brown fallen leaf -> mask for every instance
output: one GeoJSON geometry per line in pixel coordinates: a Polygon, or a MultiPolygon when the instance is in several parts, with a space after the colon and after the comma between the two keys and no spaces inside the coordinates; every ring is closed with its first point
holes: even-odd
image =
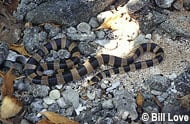
{"type": "Polygon", "coordinates": [[[18,6],[19,0],[10,0],[12,1],[8,0],[3,0],[1,4],[3,4],[9,13],[14,13],[12,12],[16,10],[18,6]]]}
{"type": "Polygon", "coordinates": [[[6,119],[12,117],[16,115],[21,111],[22,107],[23,106],[21,101],[15,97],[13,96],[5,96],[2,102],[0,114],[1,114],[1,118],[4,119],[6,119]]]}
{"type": "Polygon", "coordinates": [[[137,94],[136,98],[137,110],[139,114],[142,114],[143,110],[142,111],[142,107],[144,103],[144,97],[140,91],[138,91],[137,94]]]}
{"type": "Polygon", "coordinates": [[[11,44],[9,46],[10,49],[15,51],[23,55],[31,57],[30,56],[32,55],[28,54],[28,53],[25,49],[23,45],[11,44]]]}
{"type": "Polygon", "coordinates": [[[190,110],[190,93],[180,98],[178,98],[176,99],[180,100],[180,104],[182,107],[188,109],[186,110],[190,110]]]}
{"type": "Polygon", "coordinates": [[[142,107],[144,102],[144,97],[140,91],[138,91],[137,94],[136,99],[136,103],[137,105],[142,107]]]}
{"type": "Polygon", "coordinates": [[[43,119],[41,120],[37,123],[35,124],[55,124],[50,121],[46,119],[43,119]]]}
{"type": "Polygon", "coordinates": [[[13,85],[14,80],[17,79],[17,75],[16,77],[12,72],[12,69],[14,68],[10,68],[9,71],[8,70],[6,74],[5,74],[0,71],[0,75],[3,79],[2,92],[2,97],[4,98],[6,96],[12,96],[14,90],[13,85]]]}
{"type": "Polygon", "coordinates": [[[46,116],[47,119],[51,122],[55,124],[78,124],[78,122],[71,120],[63,116],[53,112],[45,111],[47,112],[41,112],[42,115],[46,116]]]}

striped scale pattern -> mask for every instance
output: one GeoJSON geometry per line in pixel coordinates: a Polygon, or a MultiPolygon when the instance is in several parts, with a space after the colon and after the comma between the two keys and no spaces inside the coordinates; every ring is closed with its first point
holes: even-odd
{"type": "Polygon", "coordinates": [[[106,54],[102,54],[94,56],[90,58],[82,64],[75,66],[75,65],[79,64],[80,59],[80,53],[75,42],[71,42],[63,38],[64,39],[57,39],[53,41],[46,44],[39,49],[27,62],[24,69],[25,74],[33,83],[38,84],[45,84],[51,86],[53,86],[59,84],[63,84],[71,81],[80,79],[83,76],[92,72],[98,67],[99,67],[103,64],[112,66],[113,68],[104,71],[96,74],[90,81],[94,83],[97,82],[106,77],[109,77],[114,74],[123,73],[131,71],[135,71],[139,69],[142,69],[157,65],[157,64],[161,63],[164,58],[164,52],[162,48],[156,44],[154,43],[144,43],[139,45],[132,53],[129,57],[123,58],[106,54]],[[57,50],[62,48],[66,48],[71,54],[71,58],[70,58],[66,60],[61,60],[58,62],[40,63],[41,59],[46,55],[48,54],[50,50],[57,50]],[[150,52],[155,54],[154,58],[148,60],[137,62],[135,62],[137,58],[145,53],[146,52],[150,52]],[[51,75],[44,75],[43,72],[45,70],[53,70],[51,69],[55,70],[64,69],[64,71],[59,72],[58,70],[56,74],[51,75]]]}

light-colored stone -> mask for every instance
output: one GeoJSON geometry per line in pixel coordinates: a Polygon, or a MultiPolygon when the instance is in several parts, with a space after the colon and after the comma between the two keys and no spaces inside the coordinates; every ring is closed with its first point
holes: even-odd
{"type": "Polygon", "coordinates": [[[49,97],[45,97],[44,99],[43,97],[43,101],[48,105],[52,105],[51,104],[55,103],[55,100],[54,100],[49,97]]]}
{"type": "Polygon", "coordinates": [[[54,100],[61,98],[60,97],[60,91],[56,89],[51,91],[50,90],[49,97],[54,100]]]}
{"type": "Polygon", "coordinates": [[[88,23],[84,22],[81,23],[77,25],[77,30],[83,33],[89,33],[91,29],[91,27],[88,23]]]}

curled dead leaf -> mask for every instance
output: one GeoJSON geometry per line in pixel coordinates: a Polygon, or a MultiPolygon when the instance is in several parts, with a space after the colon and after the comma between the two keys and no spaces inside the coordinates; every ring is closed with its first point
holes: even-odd
{"type": "Polygon", "coordinates": [[[124,7],[119,7],[121,8],[117,11],[114,11],[112,15],[105,18],[104,22],[97,28],[97,30],[101,29],[105,29],[103,28],[107,29],[116,30],[120,29],[127,28],[126,25],[128,25],[129,20],[131,20],[131,18],[129,14],[128,15],[128,10],[124,7]]]}
{"type": "Polygon", "coordinates": [[[32,55],[28,54],[29,53],[25,50],[24,45],[10,44],[9,47],[10,49],[15,51],[23,55],[31,57],[30,56],[32,55]]]}
{"type": "Polygon", "coordinates": [[[180,105],[185,108],[189,110],[190,110],[190,93],[180,98],[176,98],[179,100],[180,100],[180,105]]]}
{"type": "Polygon", "coordinates": [[[12,69],[14,68],[10,68],[8,72],[5,74],[4,75],[1,71],[0,74],[0,75],[3,79],[2,92],[2,97],[8,96],[12,96],[14,90],[13,85],[14,80],[18,77],[16,76],[12,73],[12,69]]]}
{"type": "Polygon", "coordinates": [[[2,102],[1,110],[0,114],[1,112],[1,117],[2,119],[6,119],[8,118],[13,117],[18,114],[21,110],[23,106],[21,101],[15,97],[13,96],[5,96],[2,102]]]}
{"type": "Polygon", "coordinates": [[[78,124],[78,122],[71,120],[63,116],[53,112],[49,112],[48,111],[44,112],[41,112],[41,114],[45,116],[49,121],[55,124],[78,124]]]}
{"type": "Polygon", "coordinates": [[[137,106],[141,106],[142,108],[144,101],[144,97],[140,91],[138,91],[137,94],[136,98],[136,102],[137,106]]]}

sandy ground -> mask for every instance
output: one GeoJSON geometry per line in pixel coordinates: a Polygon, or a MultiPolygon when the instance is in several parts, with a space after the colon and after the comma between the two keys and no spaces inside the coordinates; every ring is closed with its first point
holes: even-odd
{"type": "MultiPolygon", "coordinates": [[[[156,66],[154,66],[150,68],[138,70],[134,72],[124,73],[126,74],[120,74],[113,76],[111,77],[113,78],[109,78],[106,80],[111,80],[111,82],[121,81],[124,85],[129,86],[136,84],[142,83],[143,79],[147,79],[151,77],[150,76],[158,74],[161,74],[170,78],[174,78],[181,73],[184,72],[185,68],[187,68],[188,65],[190,65],[190,41],[186,40],[173,40],[167,36],[165,35],[160,35],[156,33],[153,33],[151,40],[147,41],[149,42],[153,42],[158,44],[159,45],[164,49],[165,55],[164,61],[160,64],[156,66]]],[[[134,45],[133,41],[129,42],[127,41],[123,41],[126,42],[125,45],[129,45],[127,49],[127,46],[125,49],[124,45],[120,45],[122,46],[121,49],[107,50],[102,50],[103,53],[105,53],[120,56],[119,54],[123,52],[128,53],[132,50],[134,45]]],[[[149,54],[145,54],[145,55],[139,58],[139,60],[144,60],[150,58],[151,55],[149,54]]]]}

